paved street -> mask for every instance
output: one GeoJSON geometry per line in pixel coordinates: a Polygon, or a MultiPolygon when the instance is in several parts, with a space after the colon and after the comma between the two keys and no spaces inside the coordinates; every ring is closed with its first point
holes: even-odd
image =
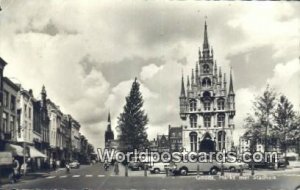
{"type": "Polygon", "coordinates": [[[198,178],[196,175],[182,176],[167,176],[164,174],[148,174],[146,178],[143,171],[129,171],[129,177],[124,177],[124,169],[120,166],[120,176],[116,176],[111,172],[112,168],[108,171],[104,171],[102,165],[98,164],[90,166],[83,166],[79,169],[73,169],[70,174],[66,174],[65,171],[52,172],[48,175],[34,180],[22,180],[16,184],[11,185],[9,184],[3,185],[3,189],[21,188],[30,189],[36,188],[49,189],[57,188],[58,189],[105,189],[219,189],[217,190],[226,189],[288,189],[295,189],[296,185],[300,185],[300,169],[291,169],[287,171],[277,171],[273,172],[267,171],[262,171],[253,178],[248,175],[248,171],[240,178],[238,174],[226,173],[225,177],[215,176],[208,176],[200,175],[198,178]]]}

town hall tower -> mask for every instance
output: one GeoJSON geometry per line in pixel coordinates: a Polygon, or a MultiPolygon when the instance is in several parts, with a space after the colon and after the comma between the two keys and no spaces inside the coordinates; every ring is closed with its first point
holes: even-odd
{"type": "Polygon", "coordinates": [[[221,67],[218,67],[214,57],[214,53],[208,41],[207,25],[205,21],[204,30],[204,40],[202,50],[199,47],[199,57],[194,69],[192,69],[191,77],[188,76],[186,81],[187,85],[184,84],[184,76],[182,76],[180,98],[180,116],[182,120],[183,128],[183,147],[188,151],[206,152],[215,151],[219,151],[224,148],[228,151],[230,150],[233,142],[232,135],[234,128],[235,104],[235,95],[233,86],[232,71],[230,71],[229,82],[229,88],[227,85],[226,73],[222,73],[221,67]]]}

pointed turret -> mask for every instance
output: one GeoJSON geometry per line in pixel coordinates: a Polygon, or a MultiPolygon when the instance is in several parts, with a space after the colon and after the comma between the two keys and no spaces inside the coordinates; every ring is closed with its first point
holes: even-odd
{"type": "Polygon", "coordinates": [[[232,68],[230,71],[230,77],[229,90],[229,95],[234,95],[233,85],[232,76],[232,68]]]}
{"type": "Polygon", "coordinates": [[[196,62],[195,75],[196,84],[198,84],[199,70],[198,66],[198,62],[196,62]]]}
{"type": "Polygon", "coordinates": [[[215,60],[214,69],[214,75],[217,76],[217,64],[215,60]]]}
{"type": "Polygon", "coordinates": [[[108,123],[111,123],[110,112],[108,114],[108,123]]]}
{"type": "Polygon", "coordinates": [[[182,73],[182,78],[181,91],[180,97],[186,97],[185,93],[184,80],[183,75],[182,73]]]}
{"type": "MultiPolygon", "coordinates": [[[[181,89],[181,93],[179,98],[180,112],[180,117],[183,119],[187,118],[186,117],[186,115],[184,114],[186,110],[186,96],[184,83],[183,72],[182,74],[182,78],[181,89]]],[[[188,86],[187,89],[188,91],[188,86]]]]}
{"type": "Polygon", "coordinates": [[[199,46],[199,53],[198,51],[199,55],[199,62],[202,56],[201,55],[201,48],[199,46]]]}
{"type": "Polygon", "coordinates": [[[226,73],[224,73],[224,75],[223,80],[224,78],[223,83],[223,87],[226,93],[227,88],[226,90],[227,86],[226,73]]]}
{"type": "Polygon", "coordinates": [[[195,79],[194,74],[194,70],[192,68],[191,80],[191,84],[194,85],[195,83],[194,84],[195,79]]]}
{"type": "Polygon", "coordinates": [[[204,33],[204,39],[203,46],[203,50],[208,49],[209,50],[208,36],[207,31],[207,25],[205,20],[204,33]]]}
{"type": "Polygon", "coordinates": [[[221,85],[222,81],[222,74],[221,67],[219,67],[219,79],[218,81],[221,85]]]}
{"type": "Polygon", "coordinates": [[[187,90],[189,90],[190,89],[190,85],[189,76],[187,76],[187,90]]]}
{"type": "Polygon", "coordinates": [[[228,97],[228,101],[229,109],[231,110],[230,115],[233,116],[235,115],[235,96],[233,88],[232,72],[232,68],[230,71],[230,77],[229,88],[228,97]]]}

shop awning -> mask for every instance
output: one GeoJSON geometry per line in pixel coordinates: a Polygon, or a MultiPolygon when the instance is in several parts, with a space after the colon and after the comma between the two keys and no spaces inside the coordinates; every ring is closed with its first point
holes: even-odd
{"type": "MultiPolygon", "coordinates": [[[[22,147],[18,145],[10,144],[6,144],[5,146],[5,150],[8,151],[12,152],[12,154],[14,157],[17,156],[23,156],[24,154],[23,147],[22,147]]],[[[27,153],[26,156],[28,156],[27,153]]]]}
{"type": "Polygon", "coordinates": [[[28,146],[30,151],[30,157],[33,158],[47,158],[47,156],[36,149],[36,148],[32,146],[28,146]]]}

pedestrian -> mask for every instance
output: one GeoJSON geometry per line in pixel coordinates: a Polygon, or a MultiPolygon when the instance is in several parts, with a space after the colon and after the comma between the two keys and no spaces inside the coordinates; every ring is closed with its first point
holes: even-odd
{"type": "Polygon", "coordinates": [[[117,161],[115,161],[114,165],[114,169],[115,175],[119,175],[119,166],[117,161]]]}
{"type": "Polygon", "coordinates": [[[56,162],[55,158],[52,162],[52,166],[54,171],[56,171],[56,162]]]}
{"type": "Polygon", "coordinates": [[[18,160],[16,159],[14,159],[13,162],[13,167],[12,176],[11,183],[16,183],[17,182],[17,178],[19,174],[19,169],[20,165],[18,160]]]}
{"type": "Polygon", "coordinates": [[[109,167],[109,164],[107,160],[105,160],[104,163],[104,167],[105,171],[108,171],[109,167]]]}
{"type": "Polygon", "coordinates": [[[66,168],[66,173],[69,174],[70,172],[70,167],[68,162],[67,161],[65,166],[66,168]]]}

